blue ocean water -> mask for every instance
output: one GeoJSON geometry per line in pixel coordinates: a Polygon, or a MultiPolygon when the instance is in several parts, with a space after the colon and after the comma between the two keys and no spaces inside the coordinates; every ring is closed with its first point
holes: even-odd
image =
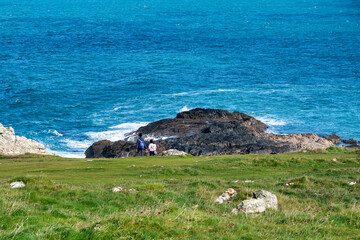
{"type": "Polygon", "coordinates": [[[360,2],[356,0],[296,0],[292,1],[278,0],[200,0],[196,1],[152,0],[129,1],[125,0],[0,0],[0,122],[6,126],[12,126],[18,134],[42,142],[50,149],[67,156],[73,155],[84,156],[83,151],[94,141],[105,138],[113,140],[122,138],[123,134],[148,122],[174,116],[181,110],[198,107],[234,110],[252,115],[267,123],[272,131],[280,133],[313,132],[322,135],[335,133],[345,138],[360,138],[360,2]]]}

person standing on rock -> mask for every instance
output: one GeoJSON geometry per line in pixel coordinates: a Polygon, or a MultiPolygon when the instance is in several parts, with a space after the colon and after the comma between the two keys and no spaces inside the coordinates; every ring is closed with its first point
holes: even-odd
{"type": "Polygon", "coordinates": [[[150,140],[149,148],[148,148],[150,152],[150,156],[155,156],[156,154],[156,144],[155,144],[153,139],[150,140]]]}
{"type": "Polygon", "coordinates": [[[136,144],[137,153],[136,156],[139,156],[140,151],[141,152],[141,156],[143,156],[144,150],[145,148],[146,150],[146,144],[143,138],[142,139],[142,135],[143,134],[139,133],[138,138],[136,144]]]}

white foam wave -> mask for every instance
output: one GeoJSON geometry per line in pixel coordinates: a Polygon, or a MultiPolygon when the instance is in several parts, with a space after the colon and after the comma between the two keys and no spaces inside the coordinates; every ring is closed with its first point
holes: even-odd
{"type": "Polygon", "coordinates": [[[148,122],[136,122],[134,123],[124,123],[117,125],[109,127],[111,129],[123,129],[131,131],[136,130],[140,127],[144,126],[150,123],[148,122]]]}
{"type": "Polygon", "coordinates": [[[106,139],[106,140],[115,141],[124,139],[126,133],[130,132],[129,131],[119,130],[109,130],[111,131],[95,132],[89,132],[85,134],[95,141],[106,139]]]}
{"type": "Polygon", "coordinates": [[[121,140],[125,139],[126,134],[127,134],[138,129],[139,128],[148,124],[148,122],[137,122],[135,123],[123,123],[109,128],[113,130],[111,130],[99,132],[89,132],[85,134],[93,141],[93,142],[105,139],[107,140],[114,141],[121,140]]]}
{"type": "Polygon", "coordinates": [[[216,90],[211,90],[197,91],[193,91],[177,93],[169,94],[164,94],[162,95],[171,96],[176,96],[191,95],[189,96],[195,95],[199,95],[212,93],[223,92],[235,92],[239,90],[235,89],[218,89],[216,90]]]}
{"type": "Polygon", "coordinates": [[[268,129],[265,130],[265,133],[278,134],[277,132],[273,130],[268,128],[268,129]]]}
{"type": "Polygon", "coordinates": [[[120,107],[116,107],[110,111],[117,111],[121,109],[126,109],[130,107],[128,106],[118,106],[120,107]]]}
{"type": "Polygon", "coordinates": [[[270,126],[283,126],[287,124],[285,121],[281,120],[268,117],[257,117],[255,118],[261,121],[267,125],[270,126]]]}
{"type": "Polygon", "coordinates": [[[62,142],[63,142],[71,149],[84,150],[90,146],[93,142],[94,141],[86,140],[81,141],[68,139],[63,139],[62,142]]]}
{"type": "Polygon", "coordinates": [[[60,136],[58,137],[63,136],[63,134],[58,132],[57,130],[52,130],[50,129],[46,131],[45,130],[41,132],[45,133],[52,134],[56,136],[60,136]]]}
{"type": "Polygon", "coordinates": [[[62,156],[60,157],[71,158],[85,158],[85,156],[84,152],[74,152],[58,151],[51,151],[54,152],[56,154],[62,156]]]}
{"type": "Polygon", "coordinates": [[[112,141],[123,140],[126,134],[138,129],[139,127],[144,126],[148,124],[148,122],[137,122],[133,123],[124,123],[110,127],[111,130],[99,132],[86,132],[88,139],[82,141],[70,139],[62,139],[61,141],[66,144],[67,148],[76,150],[76,152],[60,151],[52,151],[57,154],[64,157],[75,158],[84,158],[84,154],[85,150],[95,142],[100,140],[104,140],[104,139],[112,141]]]}
{"type": "Polygon", "coordinates": [[[182,107],[179,111],[179,112],[183,112],[191,110],[191,108],[189,108],[186,106],[182,107]]]}

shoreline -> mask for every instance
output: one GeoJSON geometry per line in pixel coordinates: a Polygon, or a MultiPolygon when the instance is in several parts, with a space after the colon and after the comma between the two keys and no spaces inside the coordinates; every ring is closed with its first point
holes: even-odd
{"type": "MultiPolygon", "coordinates": [[[[130,141],[136,139],[136,133],[140,129],[145,128],[150,125],[159,122],[164,121],[164,119],[153,122],[146,122],[124,123],[112,126],[108,128],[108,131],[92,132],[88,133],[88,135],[94,137],[93,141],[87,139],[86,141],[75,141],[70,140],[70,142],[75,142],[79,146],[84,146],[73,150],[51,150],[51,148],[45,148],[44,150],[66,158],[86,158],[86,150],[95,143],[98,142],[94,139],[102,140],[99,136],[105,137],[104,140],[112,140],[113,142],[122,141],[130,141]],[[118,137],[119,132],[122,137],[118,137]],[[133,135],[133,137],[129,136],[133,135]]],[[[254,120],[259,122],[265,126],[264,133],[268,136],[277,135],[275,136],[286,137],[294,135],[294,133],[279,133],[273,130],[277,127],[286,125],[285,121],[274,122],[275,120],[268,117],[258,117],[257,119],[253,118],[254,120]],[[270,126],[267,122],[274,124],[270,126]],[[260,120],[264,122],[258,121],[260,120]]],[[[151,134],[148,136],[145,135],[145,140],[150,140],[151,137],[157,142],[162,142],[172,138],[178,138],[178,136],[170,136],[166,134],[162,135],[157,134],[151,134]]],[[[338,139],[334,142],[334,146],[341,147],[350,147],[355,144],[344,143],[342,138],[336,135],[335,135],[338,139]]],[[[194,111],[193,109],[187,110],[186,111],[181,112],[177,115],[194,111]]],[[[204,121],[211,120],[206,117],[200,121],[204,121]]],[[[326,138],[326,136],[316,135],[322,138],[326,138]]],[[[226,110],[222,110],[218,110],[219,111],[227,112],[226,110]]],[[[199,111],[196,108],[195,111],[199,111]]],[[[219,155],[216,152],[215,155],[219,155]]],[[[297,134],[300,135],[305,135],[303,134],[297,134]]],[[[212,116],[207,116],[210,118],[212,116]]]]}

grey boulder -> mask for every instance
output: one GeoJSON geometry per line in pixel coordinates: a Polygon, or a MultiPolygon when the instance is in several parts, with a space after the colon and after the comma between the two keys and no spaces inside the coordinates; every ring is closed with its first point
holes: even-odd
{"type": "Polygon", "coordinates": [[[278,209],[278,201],[276,195],[264,190],[260,190],[253,193],[253,198],[251,199],[242,201],[237,207],[232,210],[232,213],[237,214],[240,212],[247,213],[259,213],[263,212],[267,209],[270,208],[276,210],[278,209]]]}

